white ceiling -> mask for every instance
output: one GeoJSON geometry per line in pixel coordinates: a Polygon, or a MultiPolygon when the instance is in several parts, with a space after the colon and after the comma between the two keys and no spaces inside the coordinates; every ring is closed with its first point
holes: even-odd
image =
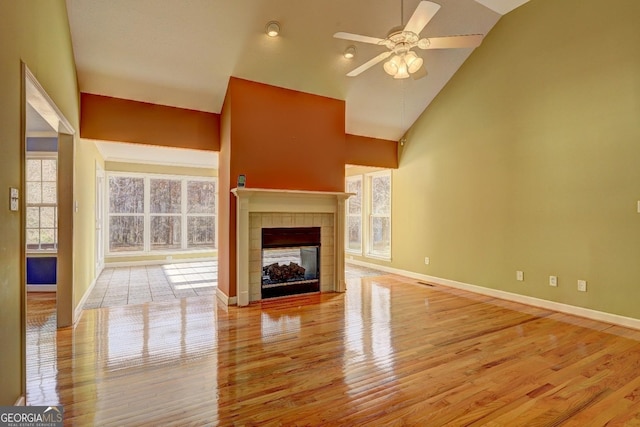
{"type": "MultiPolygon", "coordinates": [[[[425,60],[428,76],[419,80],[395,80],[385,74],[380,64],[356,77],[345,77],[346,73],[383,51],[384,47],[354,43],[357,47],[357,57],[349,61],[341,55],[350,42],[333,38],[334,32],[343,31],[383,38],[392,27],[400,25],[400,1],[394,0],[232,0],[66,0],[80,89],[85,92],[217,113],[221,110],[230,76],[241,78],[319,95],[346,100],[346,132],[380,138],[398,140],[432,100],[474,49],[458,49],[417,51],[425,60]],[[277,19],[281,25],[281,37],[269,38],[264,31],[266,22],[277,19]]],[[[443,6],[421,34],[426,37],[466,34],[487,34],[503,14],[528,0],[435,0],[443,6]]],[[[404,24],[408,20],[420,0],[404,0],[404,24]]]]}

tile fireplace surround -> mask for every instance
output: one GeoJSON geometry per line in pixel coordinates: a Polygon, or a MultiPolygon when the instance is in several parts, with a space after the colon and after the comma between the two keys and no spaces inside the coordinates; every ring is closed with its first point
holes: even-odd
{"type": "Polygon", "coordinates": [[[277,227],[321,227],[320,282],[320,292],[345,292],[344,267],[344,233],[345,211],[344,201],[352,194],[339,192],[302,191],[247,188],[236,188],[230,191],[237,197],[236,247],[237,265],[237,306],[245,306],[252,302],[261,300],[261,278],[262,274],[261,255],[261,229],[277,227]]]}

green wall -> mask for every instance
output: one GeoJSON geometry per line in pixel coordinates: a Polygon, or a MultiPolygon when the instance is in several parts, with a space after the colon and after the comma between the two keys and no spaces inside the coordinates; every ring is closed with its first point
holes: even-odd
{"type": "Polygon", "coordinates": [[[89,140],[79,139],[75,145],[74,190],[74,195],[77,202],[78,210],[74,218],[73,230],[74,243],[73,306],[76,308],[96,277],[95,260],[96,243],[95,236],[96,213],[95,209],[96,191],[96,170],[98,165],[104,171],[105,165],[95,143],[89,140]]]}
{"type": "Polygon", "coordinates": [[[410,129],[400,155],[400,167],[394,174],[393,267],[438,277],[640,319],[640,215],[636,210],[640,194],[640,91],[640,2],[636,0],[613,0],[605,3],[593,0],[533,0],[502,18],[455,76],[410,129]],[[577,279],[588,281],[588,293],[577,292],[577,279]],[[559,287],[549,287],[549,275],[558,275],[559,287]],[[524,271],[524,282],[516,281],[516,270],[524,271]],[[430,256],[430,266],[423,265],[424,256],[430,256]]]}
{"type": "MultiPolygon", "coordinates": [[[[7,195],[9,186],[23,189],[21,175],[21,61],[25,62],[43,87],[73,126],[78,130],[78,96],[76,76],[65,4],[63,0],[4,1],[0,2],[0,111],[0,180],[2,194],[7,195]]],[[[0,405],[13,405],[23,392],[23,382],[22,349],[24,345],[21,319],[24,306],[22,295],[21,274],[23,263],[21,259],[21,212],[10,212],[6,200],[0,213],[0,325],[0,405]]]]}

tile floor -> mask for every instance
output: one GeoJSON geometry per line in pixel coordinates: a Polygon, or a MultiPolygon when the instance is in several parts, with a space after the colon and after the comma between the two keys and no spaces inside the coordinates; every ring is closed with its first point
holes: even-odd
{"type": "MultiPolygon", "coordinates": [[[[164,301],[189,297],[215,295],[217,284],[217,258],[209,261],[178,263],[171,264],[129,267],[105,268],[98,279],[92,292],[82,308],[87,309],[139,304],[158,301],[164,301]]],[[[345,265],[345,275],[346,279],[384,275],[382,271],[347,263],[345,265]]]]}
{"type": "Polygon", "coordinates": [[[99,277],[93,290],[87,299],[83,308],[88,309],[123,305],[138,304],[155,301],[163,301],[195,296],[215,295],[217,284],[217,260],[131,267],[105,268],[99,277]]]}

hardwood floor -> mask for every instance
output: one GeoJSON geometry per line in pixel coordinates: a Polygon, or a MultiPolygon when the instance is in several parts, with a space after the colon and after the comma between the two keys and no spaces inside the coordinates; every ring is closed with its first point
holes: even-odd
{"type": "Polygon", "coordinates": [[[269,301],[246,308],[220,307],[212,297],[196,297],[172,301],[85,311],[76,327],[55,331],[43,311],[29,310],[28,343],[28,403],[34,405],[64,404],[65,425],[350,425],[444,425],[535,426],[640,425],[640,331],[628,329],[446,288],[420,285],[410,279],[391,275],[349,280],[347,294],[321,294],[269,301]]]}

